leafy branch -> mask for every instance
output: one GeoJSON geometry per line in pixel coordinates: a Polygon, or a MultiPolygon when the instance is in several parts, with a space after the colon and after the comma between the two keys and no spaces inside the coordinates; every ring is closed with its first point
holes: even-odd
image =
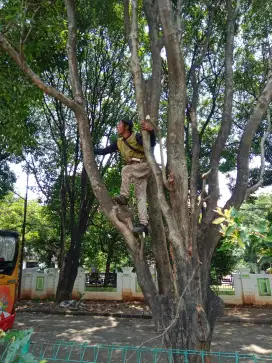
{"type": "Polygon", "coordinates": [[[272,226],[265,225],[261,225],[257,227],[252,226],[249,228],[243,224],[242,218],[237,210],[233,207],[229,209],[222,210],[221,208],[217,207],[215,211],[219,216],[212,223],[215,225],[220,225],[220,232],[223,237],[228,237],[232,242],[237,243],[241,248],[245,249],[245,244],[249,242],[251,236],[256,236],[262,239],[268,248],[272,246],[272,226]]]}

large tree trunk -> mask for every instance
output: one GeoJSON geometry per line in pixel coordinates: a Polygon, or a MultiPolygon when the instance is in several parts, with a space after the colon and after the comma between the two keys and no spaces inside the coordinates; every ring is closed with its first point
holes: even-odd
{"type": "Polygon", "coordinates": [[[62,168],[60,178],[60,207],[61,205],[60,212],[60,232],[61,230],[60,237],[60,248],[59,265],[60,269],[63,265],[65,256],[66,236],[66,210],[67,206],[66,199],[66,191],[64,177],[65,179],[63,167],[62,168]]]}
{"type": "MultiPolygon", "coordinates": [[[[158,293],[148,298],[153,318],[165,345],[169,348],[198,349],[209,349],[216,317],[220,309],[214,306],[221,306],[220,300],[217,300],[209,290],[209,272],[213,246],[217,243],[217,233],[209,242],[210,249],[208,253],[201,253],[201,246],[206,244],[206,233],[198,233],[198,225],[200,206],[197,202],[197,195],[196,190],[193,198],[194,216],[189,217],[188,198],[188,173],[184,149],[184,128],[185,106],[187,99],[186,93],[185,68],[179,38],[174,19],[171,2],[167,0],[159,0],[153,2],[154,7],[148,6],[148,1],[144,2],[145,9],[151,32],[150,38],[154,55],[159,39],[153,33],[157,19],[156,14],[158,10],[161,19],[167,53],[169,84],[169,109],[167,146],[168,152],[168,162],[172,184],[171,188],[163,177],[164,184],[169,189],[170,202],[165,198],[161,172],[157,169],[149,149],[149,140],[144,137],[144,145],[148,161],[152,169],[154,177],[149,181],[148,200],[153,250],[156,261],[159,282],[158,293]],[[165,227],[168,231],[167,236],[174,251],[171,255],[173,272],[170,265],[169,253],[166,242],[165,227]],[[151,12],[156,15],[152,19],[151,12]],[[162,215],[166,223],[163,222],[162,215]]],[[[130,45],[132,56],[131,67],[134,78],[139,115],[140,119],[145,119],[145,115],[153,110],[153,123],[157,123],[158,113],[158,104],[155,108],[156,97],[151,107],[149,100],[156,95],[159,84],[152,84],[157,88],[148,87],[153,82],[146,82],[146,88],[143,84],[138,54],[137,21],[137,0],[132,0],[132,17],[130,22],[128,1],[125,0],[125,12],[126,28],[130,30],[130,45]]],[[[153,62],[153,76],[157,73],[160,64],[153,62]]],[[[194,160],[194,167],[192,180],[197,178],[196,167],[198,160],[194,160]]],[[[138,281],[146,297],[147,293],[144,285],[138,281]]],[[[197,132],[196,118],[194,120],[194,132],[197,132]]],[[[198,159],[198,150],[193,156],[198,159]]],[[[139,276],[138,264],[135,264],[139,276]]],[[[194,104],[196,112],[197,100],[194,104]]],[[[195,137],[197,143],[199,137],[195,137]]]]}
{"type": "Polygon", "coordinates": [[[59,282],[58,283],[56,295],[56,300],[58,303],[65,300],[70,300],[72,297],[72,292],[77,275],[78,271],[79,263],[79,259],[81,247],[81,239],[71,241],[71,244],[62,266],[60,270],[59,282]]]}
{"type": "MultiPolygon", "coordinates": [[[[187,281],[183,286],[179,286],[179,289],[183,291],[180,295],[175,295],[168,293],[154,296],[151,306],[153,319],[156,326],[158,333],[167,348],[176,349],[201,350],[209,351],[212,339],[212,335],[215,325],[217,317],[223,314],[224,310],[224,302],[210,290],[210,263],[203,264],[197,269],[193,271],[187,281]]],[[[191,361],[196,362],[201,360],[200,356],[194,356],[191,361]]],[[[175,361],[180,362],[179,358],[173,357],[175,361]]],[[[191,266],[183,267],[191,270],[191,266]]]]}
{"type": "Polygon", "coordinates": [[[73,206],[74,210],[70,212],[70,229],[71,241],[70,246],[60,270],[60,276],[57,289],[56,300],[59,302],[72,298],[72,292],[75,280],[76,279],[79,265],[80,255],[83,237],[89,224],[90,216],[95,213],[96,209],[93,205],[94,198],[91,192],[85,168],[83,168],[81,174],[81,183],[80,208],[78,218],[78,223],[75,222],[75,208],[71,202],[70,205],[70,210],[73,206]]]}
{"type": "Polygon", "coordinates": [[[106,274],[110,273],[111,259],[112,261],[113,252],[112,248],[109,247],[109,250],[107,256],[105,271],[106,274]]]}
{"type": "Polygon", "coordinates": [[[109,245],[108,247],[107,256],[105,271],[105,273],[104,286],[106,287],[108,283],[109,279],[110,268],[113,255],[114,243],[114,241],[112,241],[109,245]]]}

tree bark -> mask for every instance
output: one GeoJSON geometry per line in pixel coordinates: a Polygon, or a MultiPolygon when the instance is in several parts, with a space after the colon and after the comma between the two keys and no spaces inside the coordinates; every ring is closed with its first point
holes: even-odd
{"type": "MultiPolygon", "coordinates": [[[[88,227],[90,217],[95,214],[96,209],[94,206],[94,198],[91,193],[85,168],[83,168],[81,174],[81,182],[80,209],[78,215],[78,222],[76,222],[75,215],[75,209],[74,203],[70,203],[70,232],[71,239],[69,248],[60,270],[60,277],[57,289],[56,299],[59,303],[64,299],[66,300],[72,298],[72,292],[77,273],[78,270],[83,237],[88,227]],[[74,210],[71,212],[72,207],[74,210]]],[[[71,188],[71,194],[75,194],[75,185],[71,188]]]]}
{"type": "Polygon", "coordinates": [[[226,204],[226,208],[233,206],[237,209],[239,209],[245,197],[248,188],[249,170],[249,156],[253,138],[257,129],[261,122],[264,116],[268,109],[269,105],[272,101],[272,78],[268,78],[267,82],[261,95],[248,122],[244,131],[240,142],[237,160],[237,177],[235,187],[232,196],[226,204]]]}
{"type": "Polygon", "coordinates": [[[114,243],[114,241],[113,241],[109,244],[108,248],[107,257],[106,263],[105,272],[104,286],[107,286],[108,284],[109,278],[110,268],[113,255],[114,243]]]}
{"type": "Polygon", "coordinates": [[[60,179],[61,177],[60,196],[60,202],[61,206],[60,211],[60,232],[61,230],[60,239],[60,250],[59,267],[61,268],[63,265],[65,256],[66,236],[66,192],[64,180],[64,173],[63,168],[62,166],[61,174],[60,179]]]}
{"type": "Polygon", "coordinates": [[[174,190],[170,192],[170,196],[172,211],[175,217],[180,235],[180,244],[182,243],[186,249],[189,247],[189,219],[188,208],[184,208],[188,200],[188,176],[187,163],[185,154],[184,141],[185,112],[187,99],[186,88],[186,81],[184,61],[176,25],[172,8],[172,4],[170,0],[158,0],[159,11],[164,37],[167,56],[169,83],[169,96],[168,119],[167,142],[167,147],[168,167],[170,172],[173,176],[175,186],[174,190]]]}
{"type": "Polygon", "coordinates": [[[233,93],[233,58],[234,42],[235,28],[237,13],[233,8],[233,0],[227,0],[227,10],[228,14],[227,19],[227,35],[225,49],[225,81],[224,102],[221,126],[211,151],[210,163],[209,188],[208,193],[210,197],[209,201],[207,202],[208,206],[203,222],[207,223],[209,225],[214,217],[214,209],[216,208],[219,196],[218,168],[222,151],[224,148],[231,131],[232,123],[233,93]]]}
{"type": "Polygon", "coordinates": [[[60,270],[60,275],[56,295],[56,301],[59,303],[65,300],[70,300],[72,297],[72,292],[77,275],[78,271],[79,263],[80,252],[81,248],[82,236],[78,235],[76,240],[71,240],[70,247],[66,256],[63,264],[60,270]]]}
{"type": "Polygon", "coordinates": [[[155,257],[156,263],[156,268],[158,276],[158,282],[159,294],[164,295],[174,295],[173,273],[171,268],[164,225],[163,220],[156,193],[156,183],[153,176],[151,177],[148,182],[147,196],[149,212],[149,221],[151,228],[152,249],[155,257]]]}

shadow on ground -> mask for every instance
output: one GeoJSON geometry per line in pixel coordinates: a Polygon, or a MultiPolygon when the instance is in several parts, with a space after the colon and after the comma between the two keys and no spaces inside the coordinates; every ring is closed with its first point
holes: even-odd
{"type": "MultiPolygon", "coordinates": [[[[80,343],[86,342],[92,345],[97,344],[138,346],[144,343],[144,346],[153,347],[162,347],[161,338],[155,338],[159,334],[155,332],[152,320],[131,319],[127,319],[84,316],[63,316],[39,314],[19,313],[16,318],[15,329],[21,329],[34,328],[33,341],[39,342],[68,341],[74,341],[80,343]]],[[[264,354],[267,355],[272,354],[272,346],[271,325],[257,325],[233,323],[218,323],[214,331],[212,351],[229,352],[254,353],[260,355],[264,354]]]]}

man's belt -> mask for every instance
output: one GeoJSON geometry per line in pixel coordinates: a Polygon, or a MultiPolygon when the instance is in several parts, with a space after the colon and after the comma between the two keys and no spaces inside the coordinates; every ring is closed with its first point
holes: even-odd
{"type": "Polygon", "coordinates": [[[141,159],[137,158],[132,158],[130,159],[125,163],[129,165],[132,164],[137,163],[135,164],[140,163],[146,162],[146,159],[145,158],[141,159]]]}

